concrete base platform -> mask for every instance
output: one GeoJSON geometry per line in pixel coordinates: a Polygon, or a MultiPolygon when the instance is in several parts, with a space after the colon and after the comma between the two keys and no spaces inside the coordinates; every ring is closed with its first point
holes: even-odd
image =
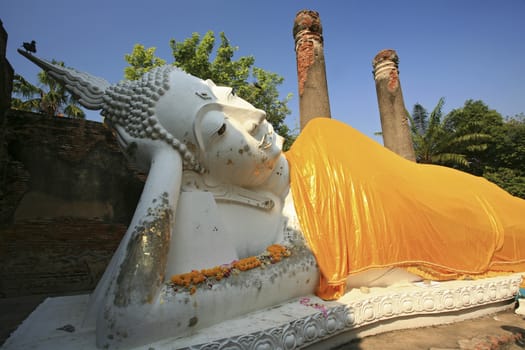
{"type": "MultiPolygon", "coordinates": [[[[473,281],[455,281],[429,284],[421,283],[384,288],[354,289],[336,302],[326,302],[314,296],[305,296],[274,307],[259,311],[200,330],[188,337],[167,339],[144,346],[139,349],[272,349],[276,348],[287,349],[325,349],[334,348],[348,343],[353,339],[400,329],[414,328],[456,322],[510,309],[514,307],[514,297],[518,292],[521,274],[473,281]]],[[[70,349],[95,350],[95,329],[81,328],[82,321],[88,300],[88,294],[68,297],[48,298],[24,321],[1,348],[6,350],[35,349],[70,349]]]]}

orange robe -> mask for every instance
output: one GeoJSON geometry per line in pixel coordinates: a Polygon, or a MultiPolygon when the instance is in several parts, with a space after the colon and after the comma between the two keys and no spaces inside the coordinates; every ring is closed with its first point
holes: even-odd
{"type": "Polygon", "coordinates": [[[322,278],[316,294],[325,299],[337,299],[345,293],[345,277],[371,268],[401,266],[423,277],[438,280],[484,277],[513,272],[525,272],[525,200],[515,197],[483,178],[442,166],[417,164],[399,156],[347,125],[331,119],[319,118],[309,122],[286,155],[290,165],[291,185],[295,206],[304,235],[317,260],[322,278]]]}

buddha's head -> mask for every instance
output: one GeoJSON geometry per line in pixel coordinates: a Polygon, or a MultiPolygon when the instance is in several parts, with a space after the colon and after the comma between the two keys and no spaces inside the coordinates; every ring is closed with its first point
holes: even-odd
{"type": "Polygon", "coordinates": [[[265,112],[256,108],[246,101],[235,95],[232,88],[217,86],[210,80],[202,80],[171,66],[162,66],[147,73],[138,81],[124,81],[107,89],[105,94],[102,114],[108,119],[110,124],[122,126],[132,137],[165,141],[181,154],[185,169],[207,174],[221,183],[229,183],[245,187],[257,186],[263,183],[270,177],[278,160],[282,153],[282,138],[275,133],[271,124],[267,122],[265,112]]]}

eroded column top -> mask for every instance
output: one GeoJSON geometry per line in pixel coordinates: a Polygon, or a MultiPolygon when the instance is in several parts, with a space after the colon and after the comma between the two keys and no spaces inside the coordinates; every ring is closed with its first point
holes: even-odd
{"type": "Polygon", "coordinates": [[[293,34],[296,44],[298,40],[300,40],[303,35],[307,33],[311,36],[315,36],[322,42],[323,39],[322,34],[322,27],[320,19],[318,12],[310,10],[302,10],[297,13],[294,22],[293,30],[293,34]]]}
{"type": "Polygon", "coordinates": [[[373,73],[376,80],[381,78],[385,78],[389,76],[392,69],[398,71],[399,58],[395,50],[391,49],[384,49],[379,52],[374,58],[372,63],[373,67],[373,73]]]}

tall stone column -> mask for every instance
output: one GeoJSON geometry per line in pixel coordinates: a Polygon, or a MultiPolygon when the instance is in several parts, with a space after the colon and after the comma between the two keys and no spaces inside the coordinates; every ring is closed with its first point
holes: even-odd
{"type": "MultiPolygon", "coordinates": [[[[12,67],[6,57],[6,52],[8,35],[0,19],[0,207],[1,209],[4,203],[1,199],[5,197],[7,191],[6,184],[6,176],[7,172],[8,156],[6,136],[6,127],[7,123],[6,111],[10,108],[11,102],[11,97],[13,85],[13,76],[14,72],[12,67]]],[[[0,218],[3,210],[0,209],[0,218]]]]}
{"type": "Polygon", "coordinates": [[[375,57],[373,61],[373,70],[378,101],[384,146],[403,157],[409,160],[416,161],[406,109],[404,103],[399,77],[398,67],[399,59],[395,50],[387,49],[379,52],[375,57]]]}
{"type": "Polygon", "coordinates": [[[10,108],[12,88],[13,86],[13,68],[7,60],[6,55],[6,51],[8,35],[5,29],[4,29],[2,21],[0,19],[0,124],[3,120],[5,111],[10,108]]]}
{"type": "Polygon", "coordinates": [[[331,117],[328,93],[323,44],[322,28],[318,12],[307,10],[303,10],[297,13],[294,23],[293,34],[295,41],[295,46],[297,65],[299,100],[300,125],[301,131],[310,120],[317,117],[331,117]]]}

